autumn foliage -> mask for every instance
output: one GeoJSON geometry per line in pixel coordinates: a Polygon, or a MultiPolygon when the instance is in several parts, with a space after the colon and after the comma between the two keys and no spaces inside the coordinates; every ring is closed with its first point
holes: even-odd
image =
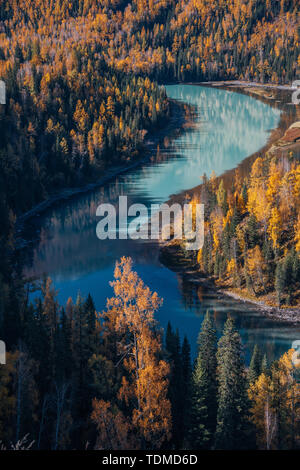
{"type": "MultiPolygon", "coordinates": [[[[123,257],[116,265],[114,276],[115,280],[111,283],[114,289],[115,296],[107,300],[107,311],[103,313],[104,323],[104,334],[116,334],[118,339],[117,346],[118,365],[122,363],[124,370],[118,395],[118,400],[125,405],[125,413],[130,431],[135,435],[136,441],[140,441],[139,446],[145,447],[150,445],[159,448],[164,441],[170,439],[170,428],[171,422],[170,403],[167,398],[168,386],[169,365],[161,357],[161,340],[154,315],[162,301],[156,293],[152,293],[149,289],[132,269],[132,259],[123,257]]],[[[100,403],[94,400],[94,411],[92,416],[99,426],[101,422],[96,410],[100,408],[100,403]]],[[[114,419],[121,420],[120,411],[114,419]]],[[[128,426],[124,430],[128,432],[128,426]]]]}
{"type": "Polygon", "coordinates": [[[237,289],[240,293],[263,299],[271,305],[280,304],[296,305],[300,302],[299,291],[300,283],[299,204],[300,166],[296,157],[292,153],[278,157],[268,153],[257,158],[252,165],[249,177],[242,182],[238,169],[234,178],[233,185],[225,190],[223,180],[217,181],[213,174],[209,180],[205,177],[198,196],[199,201],[205,203],[206,214],[204,246],[197,254],[197,262],[199,269],[213,276],[222,284],[237,289]]]}

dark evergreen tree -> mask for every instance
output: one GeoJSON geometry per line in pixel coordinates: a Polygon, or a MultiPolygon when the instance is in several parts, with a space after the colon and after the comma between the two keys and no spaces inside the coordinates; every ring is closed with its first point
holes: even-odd
{"type": "Polygon", "coordinates": [[[198,341],[199,345],[199,350],[192,378],[192,393],[189,438],[189,444],[191,448],[199,449],[204,448],[210,448],[212,444],[216,426],[217,399],[216,394],[217,389],[216,378],[216,368],[217,364],[216,359],[217,343],[216,330],[213,322],[208,312],[203,321],[198,341]]]}
{"type": "Polygon", "coordinates": [[[192,375],[191,358],[191,350],[189,342],[186,336],[184,336],[181,353],[182,373],[181,396],[181,403],[182,425],[182,432],[181,441],[183,440],[187,433],[189,426],[189,412],[191,404],[191,379],[192,375]]]}
{"type": "Polygon", "coordinates": [[[258,234],[258,224],[256,219],[254,215],[251,215],[248,220],[246,227],[247,240],[248,244],[248,248],[254,248],[257,244],[259,239],[258,234]]]}
{"type": "Polygon", "coordinates": [[[269,370],[267,357],[266,354],[264,354],[262,359],[261,368],[261,373],[268,374],[269,370]]]}
{"type": "Polygon", "coordinates": [[[96,326],[96,310],[94,302],[90,294],[88,296],[85,302],[83,307],[85,314],[87,318],[87,322],[86,326],[87,328],[86,337],[87,341],[88,357],[97,352],[99,345],[99,340],[100,340],[96,326]]]}
{"type": "Polygon", "coordinates": [[[180,340],[178,330],[174,332],[169,321],[167,328],[166,337],[166,349],[168,354],[168,358],[171,368],[169,391],[169,398],[171,402],[172,412],[172,442],[176,449],[180,447],[183,435],[183,425],[182,421],[183,417],[182,410],[182,389],[183,373],[180,340]]]}
{"type": "Polygon", "coordinates": [[[248,380],[249,384],[255,382],[261,373],[262,371],[262,355],[260,350],[256,344],[254,347],[252,356],[248,372],[248,380]]]}

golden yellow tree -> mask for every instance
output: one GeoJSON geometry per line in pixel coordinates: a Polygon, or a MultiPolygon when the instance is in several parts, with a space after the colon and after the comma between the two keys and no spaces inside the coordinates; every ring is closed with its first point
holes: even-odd
{"type": "Polygon", "coordinates": [[[135,446],[130,434],[131,427],[121,411],[113,407],[110,402],[106,402],[103,400],[98,400],[94,399],[92,404],[93,408],[91,416],[92,421],[96,424],[98,432],[95,448],[96,450],[107,449],[120,450],[133,449],[135,446]]]}
{"type": "Polygon", "coordinates": [[[256,382],[251,384],[248,392],[252,405],[250,410],[251,414],[251,419],[256,428],[257,444],[259,448],[274,449],[282,447],[287,448],[294,448],[296,440],[299,438],[299,424],[300,386],[297,382],[296,377],[298,366],[294,363],[293,359],[295,351],[292,348],[273,364],[270,375],[263,373],[258,377],[256,382]]]}
{"type": "Polygon", "coordinates": [[[145,447],[150,441],[152,447],[160,447],[162,443],[170,438],[171,412],[170,403],[167,398],[169,365],[159,357],[161,353],[161,336],[158,330],[154,316],[162,301],[156,293],[152,293],[149,289],[132,269],[132,259],[123,257],[116,265],[114,276],[115,280],[111,284],[114,289],[115,296],[107,300],[107,311],[103,314],[106,327],[119,333],[121,340],[119,344],[119,363],[123,363],[127,373],[122,379],[122,383],[118,396],[128,407],[128,411],[131,416],[131,423],[141,441],[141,446],[145,447]]]}
{"type": "Polygon", "coordinates": [[[276,199],[279,195],[279,190],[281,182],[281,174],[274,160],[272,160],[270,164],[269,173],[269,177],[267,187],[267,193],[268,203],[273,204],[276,199]]]}
{"type": "Polygon", "coordinates": [[[295,248],[297,252],[300,252],[300,215],[299,213],[298,217],[297,221],[296,221],[294,229],[295,233],[294,239],[295,243],[295,248]]]}
{"type": "Polygon", "coordinates": [[[267,230],[270,236],[275,252],[279,246],[278,242],[282,228],[282,222],[280,213],[277,208],[278,207],[273,207],[271,211],[271,214],[268,223],[268,228],[267,230]]]}
{"type": "Polygon", "coordinates": [[[276,432],[276,413],[273,404],[273,388],[271,378],[263,373],[258,378],[256,382],[250,385],[249,393],[249,397],[252,402],[252,406],[250,410],[252,417],[252,421],[256,428],[256,439],[258,447],[261,448],[271,449],[274,443],[276,432]]]}

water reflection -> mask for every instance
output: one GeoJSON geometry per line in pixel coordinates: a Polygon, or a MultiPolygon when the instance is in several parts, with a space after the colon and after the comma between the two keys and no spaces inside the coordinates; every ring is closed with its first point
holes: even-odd
{"type": "Polygon", "coordinates": [[[33,275],[49,274],[59,290],[59,300],[64,303],[69,296],[76,297],[78,290],[85,296],[89,291],[95,299],[98,310],[104,308],[106,299],[112,293],[108,282],[112,279],[115,260],[123,255],[132,256],[137,270],[147,284],[164,298],[164,304],[159,314],[159,320],[164,327],[169,320],[190,338],[195,352],[196,336],[207,308],[214,313],[219,332],[222,328],[224,320],[229,312],[236,318],[244,340],[250,349],[255,342],[265,346],[271,358],[286,349],[295,335],[295,330],[273,324],[269,320],[263,319],[251,309],[241,308],[240,304],[219,298],[201,287],[187,282],[181,277],[162,266],[159,261],[156,244],[127,240],[99,241],[96,236],[96,208],[102,202],[110,202],[117,205],[119,195],[128,195],[128,204],[140,202],[147,206],[167,200],[170,195],[197,185],[203,173],[211,174],[212,170],[218,175],[235,166],[247,156],[261,148],[266,142],[269,130],[277,126],[280,116],[280,111],[248,96],[223,90],[189,85],[167,86],[168,96],[195,106],[196,114],[196,123],[191,130],[170,141],[166,139],[160,144],[151,161],[117,178],[102,188],[61,203],[33,222],[33,230],[41,229],[40,240],[27,264],[26,274],[33,275]]]}

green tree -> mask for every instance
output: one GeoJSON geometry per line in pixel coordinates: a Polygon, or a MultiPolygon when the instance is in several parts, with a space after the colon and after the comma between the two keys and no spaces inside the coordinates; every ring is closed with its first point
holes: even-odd
{"type": "Polygon", "coordinates": [[[268,366],[268,362],[266,354],[264,354],[262,359],[261,368],[261,373],[264,373],[266,376],[268,373],[269,368],[268,366]]]}
{"type": "Polygon", "coordinates": [[[256,344],[254,347],[252,356],[248,372],[248,378],[249,384],[250,384],[255,382],[262,371],[262,355],[260,350],[256,344]]]}
{"type": "Polygon", "coordinates": [[[220,182],[217,193],[217,201],[218,205],[222,210],[224,215],[225,215],[228,208],[227,201],[227,195],[224,185],[223,178],[220,182]]]}
{"type": "Polygon", "coordinates": [[[233,319],[229,317],[225,324],[223,335],[219,341],[217,354],[218,378],[218,400],[217,425],[215,439],[215,449],[240,449],[249,446],[248,421],[247,415],[248,407],[248,401],[246,387],[246,377],[244,365],[241,339],[239,334],[234,325],[233,319]]]}
{"type": "Polygon", "coordinates": [[[184,436],[186,436],[187,431],[189,427],[189,411],[191,404],[191,379],[192,375],[191,358],[191,350],[190,345],[186,336],[184,336],[181,353],[182,373],[181,399],[182,418],[182,422],[181,441],[183,441],[184,436]]]}
{"type": "Polygon", "coordinates": [[[216,426],[216,416],[217,404],[216,393],[217,389],[216,376],[216,369],[217,365],[216,358],[217,345],[216,330],[208,311],[203,321],[198,341],[199,345],[199,350],[192,378],[192,388],[191,411],[189,437],[190,446],[198,449],[211,447],[216,426]]]}
{"type": "Polygon", "coordinates": [[[177,449],[180,444],[183,436],[182,429],[183,424],[182,421],[183,416],[182,413],[182,394],[183,372],[180,340],[178,330],[174,332],[169,321],[167,328],[166,335],[166,348],[168,355],[168,359],[171,367],[170,380],[168,395],[171,403],[172,417],[172,441],[177,449]]]}

